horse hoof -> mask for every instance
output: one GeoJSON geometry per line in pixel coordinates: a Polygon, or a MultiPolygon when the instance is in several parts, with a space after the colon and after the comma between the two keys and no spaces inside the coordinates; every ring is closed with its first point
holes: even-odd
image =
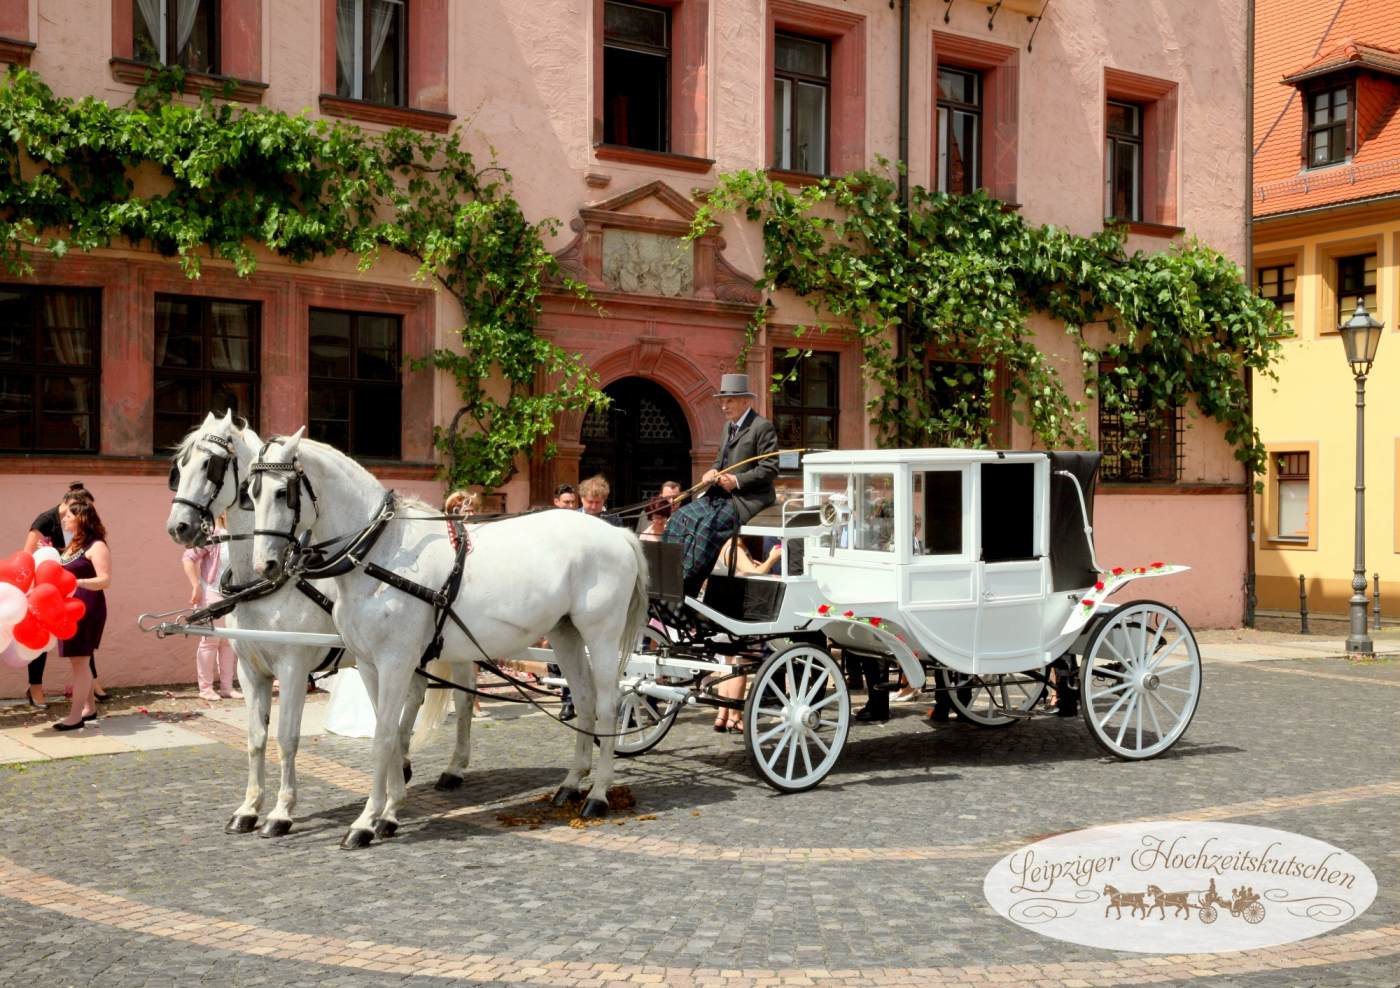
{"type": "Polygon", "coordinates": [[[291,829],[292,821],[287,818],[271,818],[266,821],[260,832],[260,836],[264,838],[270,838],[285,836],[291,829]]]}
{"type": "Polygon", "coordinates": [[[602,818],[607,816],[609,811],[609,803],[604,799],[600,799],[593,797],[589,797],[585,802],[579,815],[585,819],[602,818]]]}
{"type": "Polygon", "coordinates": [[[395,821],[381,818],[373,823],[373,835],[381,839],[391,838],[396,834],[399,824],[395,821]]]}
{"type": "Polygon", "coordinates": [[[577,802],[583,797],[579,790],[567,787],[560,787],[556,792],[552,800],[552,805],[556,807],[562,807],[570,803],[577,802]]]}
{"type": "Polygon", "coordinates": [[[460,788],[463,784],[463,777],[445,772],[440,775],[435,785],[435,789],[442,791],[451,791],[460,788]]]}
{"type": "Polygon", "coordinates": [[[256,829],[257,815],[244,815],[236,814],[229,819],[224,829],[226,834],[247,834],[256,829]]]}
{"type": "Polygon", "coordinates": [[[355,828],[347,832],[340,845],[341,849],[352,850],[368,847],[372,842],[374,834],[371,830],[355,828]]]}
{"type": "Polygon", "coordinates": [[[404,783],[407,784],[412,780],[412,770],[411,763],[405,761],[403,765],[403,773],[404,783]]]}

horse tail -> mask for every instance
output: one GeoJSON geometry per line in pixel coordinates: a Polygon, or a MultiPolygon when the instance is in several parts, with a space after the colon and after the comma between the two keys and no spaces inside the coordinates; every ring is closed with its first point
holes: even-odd
{"type": "Polygon", "coordinates": [[[649,577],[647,563],[641,542],[634,533],[626,532],[628,543],[634,555],[637,567],[637,574],[627,612],[621,644],[619,662],[619,680],[624,676],[633,651],[639,644],[642,633],[648,622],[649,614],[649,577]]]}
{"type": "MultiPolygon", "coordinates": [[[[415,736],[425,742],[437,737],[445,723],[452,696],[457,691],[446,689],[428,689],[426,693],[416,725],[415,736]]],[[[427,665],[426,672],[444,679],[453,680],[454,669],[446,660],[436,659],[427,665]]]]}

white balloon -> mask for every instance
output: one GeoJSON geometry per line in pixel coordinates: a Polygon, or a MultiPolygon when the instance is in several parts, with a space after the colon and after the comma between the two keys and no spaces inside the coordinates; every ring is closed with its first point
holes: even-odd
{"type": "Polygon", "coordinates": [[[11,642],[5,647],[0,649],[0,666],[18,670],[26,668],[30,659],[24,657],[20,652],[18,643],[11,642]]]}
{"type": "Polygon", "coordinates": [[[0,582],[0,629],[8,633],[10,629],[24,617],[28,609],[27,597],[23,591],[11,584],[0,582]]]}
{"type": "Polygon", "coordinates": [[[51,546],[43,546],[33,551],[34,564],[36,568],[44,562],[50,560],[56,562],[61,561],[61,556],[57,549],[51,546]]]}
{"type": "Polygon", "coordinates": [[[10,629],[4,626],[0,626],[0,658],[3,658],[3,656],[13,642],[13,638],[10,632],[10,629]]]}

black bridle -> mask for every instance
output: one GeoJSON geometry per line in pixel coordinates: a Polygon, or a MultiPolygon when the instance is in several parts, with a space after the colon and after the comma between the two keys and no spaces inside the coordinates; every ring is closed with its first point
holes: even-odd
{"type": "Polygon", "coordinates": [[[235,488],[239,488],[237,457],[231,440],[219,436],[204,434],[196,442],[209,442],[223,449],[224,455],[209,454],[205,466],[205,478],[213,488],[208,500],[202,503],[178,496],[180,484],[180,461],[173,457],[168,480],[168,488],[178,495],[172,499],[172,504],[179,504],[191,508],[200,516],[202,533],[206,537],[213,533],[216,520],[211,509],[222,488],[230,462],[233,467],[235,488]]]}
{"type": "Polygon", "coordinates": [[[239,489],[238,506],[245,510],[254,510],[254,498],[260,496],[263,473],[284,473],[289,475],[283,487],[288,508],[293,512],[292,524],[288,530],[253,528],[253,536],[262,535],[281,538],[289,542],[289,550],[298,545],[298,531],[301,519],[301,488],[305,488],[313,509],[319,518],[319,506],[313,486],[295,456],[289,463],[269,462],[262,460],[271,444],[279,440],[274,438],[267,441],[260,450],[258,458],[249,468],[249,476],[239,489]]]}

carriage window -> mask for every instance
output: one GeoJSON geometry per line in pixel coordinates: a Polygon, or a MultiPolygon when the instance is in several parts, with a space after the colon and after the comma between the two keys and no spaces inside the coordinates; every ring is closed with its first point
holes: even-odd
{"type": "Polygon", "coordinates": [[[944,470],[915,473],[913,480],[915,515],[915,555],[960,555],[963,551],[963,537],[962,470],[944,470]]]}
{"type": "Polygon", "coordinates": [[[858,550],[888,552],[894,551],[894,486],[892,474],[857,474],[852,477],[853,496],[850,547],[858,550]]]}
{"type": "Polygon", "coordinates": [[[1010,463],[985,463],[981,469],[981,495],[982,561],[990,563],[1034,559],[1035,464],[1026,462],[1010,463]]]}

